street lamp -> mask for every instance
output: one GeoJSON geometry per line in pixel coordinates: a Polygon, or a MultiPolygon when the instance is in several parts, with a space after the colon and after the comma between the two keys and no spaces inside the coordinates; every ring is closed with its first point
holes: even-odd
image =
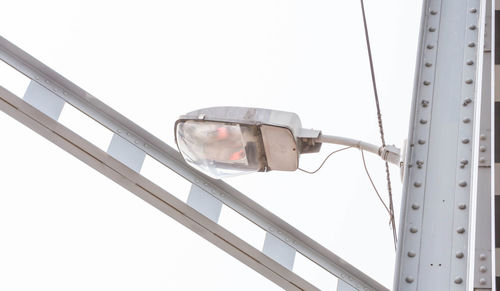
{"type": "Polygon", "coordinates": [[[272,170],[287,171],[294,171],[298,168],[300,154],[319,152],[323,142],[355,147],[378,155],[385,160],[396,165],[401,164],[399,149],[393,146],[381,147],[361,141],[337,136],[323,135],[320,130],[306,129],[301,127],[300,119],[296,113],[265,109],[242,107],[213,107],[193,111],[182,116],[175,122],[175,137],[178,148],[184,158],[189,164],[215,178],[221,178],[253,172],[264,172],[272,170]]]}

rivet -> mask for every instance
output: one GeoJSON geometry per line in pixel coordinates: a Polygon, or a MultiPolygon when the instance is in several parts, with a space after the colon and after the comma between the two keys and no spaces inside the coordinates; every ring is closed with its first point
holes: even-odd
{"type": "Polygon", "coordinates": [[[472,84],[473,82],[473,80],[472,79],[468,79],[464,82],[467,84],[472,84]]]}
{"type": "Polygon", "coordinates": [[[427,47],[427,49],[432,49],[435,47],[433,45],[429,44],[425,47],[427,47]]]}
{"type": "Polygon", "coordinates": [[[416,163],[418,168],[422,168],[422,165],[425,163],[423,161],[417,160],[416,163]]]}
{"type": "Polygon", "coordinates": [[[487,257],[486,254],[482,253],[479,255],[479,259],[483,261],[486,260],[487,257]]]}
{"type": "Polygon", "coordinates": [[[406,282],[408,283],[412,283],[414,281],[413,277],[409,276],[408,275],[405,279],[406,282]]]}
{"type": "Polygon", "coordinates": [[[429,103],[429,101],[427,100],[422,100],[421,104],[423,108],[424,107],[427,107],[429,103]]]}
{"type": "Polygon", "coordinates": [[[456,258],[459,258],[460,259],[464,257],[464,253],[462,252],[456,252],[456,258]]]}
{"type": "Polygon", "coordinates": [[[462,210],[466,209],[466,205],[465,204],[461,204],[457,207],[462,210]]]}
{"type": "Polygon", "coordinates": [[[119,129],[116,131],[119,133],[123,132],[119,129]]]}
{"type": "Polygon", "coordinates": [[[136,140],[133,142],[136,144],[138,144],[138,141],[136,140]]]}
{"type": "Polygon", "coordinates": [[[44,80],[46,81],[44,82],[48,84],[49,82],[49,80],[44,80]]]}
{"type": "Polygon", "coordinates": [[[431,10],[430,13],[432,15],[436,15],[438,12],[434,10],[431,10]]]}
{"type": "Polygon", "coordinates": [[[409,229],[411,233],[417,233],[418,231],[418,229],[414,227],[412,227],[409,229]]]}
{"type": "Polygon", "coordinates": [[[428,62],[426,63],[425,64],[426,67],[431,67],[432,65],[433,64],[428,62]]]}
{"type": "Polygon", "coordinates": [[[416,187],[420,187],[421,186],[421,182],[417,182],[419,181],[415,182],[414,183],[415,188],[416,187]]]}
{"type": "Polygon", "coordinates": [[[475,30],[476,28],[476,26],[474,25],[472,25],[470,26],[469,27],[470,30],[475,30]]]}
{"type": "Polygon", "coordinates": [[[470,13],[476,13],[477,11],[477,9],[475,8],[471,8],[470,11],[470,13]]]}
{"type": "Polygon", "coordinates": [[[65,91],[63,91],[63,95],[67,95],[68,93],[65,91]]]}
{"type": "Polygon", "coordinates": [[[418,142],[418,144],[422,145],[425,144],[425,140],[419,139],[418,142]]]}
{"type": "Polygon", "coordinates": [[[463,187],[467,186],[467,182],[465,181],[460,181],[458,185],[461,187],[463,187]]]}
{"type": "Polygon", "coordinates": [[[38,76],[36,76],[35,79],[38,80],[41,78],[38,76]]]}
{"type": "Polygon", "coordinates": [[[426,87],[427,86],[431,84],[430,81],[425,80],[423,83],[426,87]]]}
{"type": "Polygon", "coordinates": [[[435,32],[436,30],[437,29],[433,27],[429,27],[428,31],[429,29],[429,32],[435,32]]]}
{"type": "Polygon", "coordinates": [[[407,255],[409,256],[407,257],[415,257],[416,253],[412,251],[408,251],[407,255]]]}
{"type": "Polygon", "coordinates": [[[475,63],[471,60],[469,60],[465,63],[468,65],[469,65],[469,66],[474,64],[475,63]]]}
{"type": "Polygon", "coordinates": [[[464,118],[463,121],[463,123],[469,123],[471,121],[470,118],[464,118]]]}
{"type": "Polygon", "coordinates": [[[457,233],[460,233],[461,234],[465,232],[465,228],[464,227],[461,227],[457,228],[457,233]]]}
{"type": "Polygon", "coordinates": [[[464,144],[468,144],[470,140],[466,138],[464,139],[462,139],[462,143],[464,144]]]}
{"type": "Polygon", "coordinates": [[[427,122],[428,121],[424,119],[420,119],[420,123],[422,124],[426,124],[427,122]]]}
{"type": "Polygon", "coordinates": [[[479,283],[482,285],[486,285],[487,281],[485,278],[480,278],[479,283]]]}
{"type": "Polygon", "coordinates": [[[480,163],[485,163],[486,162],[486,158],[484,157],[480,157],[479,160],[480,163]]]}
{"type": "Polygon", "coordinates": [[[485,273],[487,270],[486,266],[480,266],[479,268],[480,272],[485,273]]]}
{"type": "Polygon", "coordinates": [[[486,140],[487,136],[484,134],[480,134],[480,139],[482,140],[486,140]]]}
{"type": "Polygon", "coordinates": [[[458,277],[453,281],[457,284],[461,284],[463,281],[461,277],[458,277]]]}
{"type": "Polygon", "coordinates": [[[467,165],[468,164],[468,160],[465,160],[465,159],[461,161],[462,166],[463,165],[467,165]]]}
{"type": "Polygon", "coordinates": [[[418,204],[414,203],[413,205],[412,203],[412,209],[414,210],[418,210],[420,206],[418,204]]]}
{"type": "Polygon", "coordinates": [[[471,42],[467,45],[472,48],[475,47],[475,43],[473,42],[471,42]]]}
{"type": "Polygon", "coordinates": [[[145,148],[149,147],[148,144],[145,143],[144,146],[145,148]]]}
{"type": "Polygon", "coordinates": [[[479,148],[480,152],[485,152],[487,150],[486,146],[480,146],[479,148]]]}
{"type": "Polygon", "coordinates": [[[466,106],[472,102],[472,99],[470,98],[466,98],[465,100],[464,98],[463,106],[466,106]]]}

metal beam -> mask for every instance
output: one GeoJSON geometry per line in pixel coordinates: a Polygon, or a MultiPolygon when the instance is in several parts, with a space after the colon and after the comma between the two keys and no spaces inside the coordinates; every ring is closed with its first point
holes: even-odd
{"type": "Polygon", "coordinates": [[[340,279],[359,290],[388,290],[383,286],[304,234],[290,225],[223,181],[213,179],[187,165],[177,151],[82,89],[60,75],[5,39],[0,36],[0,59],[28,77],[37,82],[113,132],[118,135],[197,186],[240,214],[287,244],[292,248],[340,279]]]}
{"type": "Polygon", "coordinates": [[[422,20],[409,134],[404,181],[396,268],[394,290],[471,290],[473,285],[475,223],[478,170],[479,134],[484,35],[485,0],[458,1],[454,0],[426,0],[423,4],[422,20]]]}
{"type": "Polygon", "coordinates": [[[200,213],[150,181],[132,169],[59,123],[55,121],[37,109],[6,90],[0,86],[0,109],[9,115],[68,152],[163,212],[176,220],[266,277],[287,290],[319,290],[300,277],[276,262],[200,213]]]}

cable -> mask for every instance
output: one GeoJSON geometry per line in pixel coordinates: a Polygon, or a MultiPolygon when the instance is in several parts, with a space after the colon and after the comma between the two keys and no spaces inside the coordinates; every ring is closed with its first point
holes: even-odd
{"type": "MultiPolygon", "coordinates": [[[[382,119],[379,101],[378,96],[374,69],[371,50],[368,31],[363,0],[360,0],[363,20],[366,41],[369,59],[370,68],[375,100],[377,112],[378,123],[379,125],[380,135],[382,143],[382,147],[386,147],[383,128],[382,119]]],[[[389,197],[389,202],[390,218],[392,226],[394,243],[396,248],[397,242],[397,236],[395,223],[393,202],[391,182],[388,161],[385,162],[386,171],[387,185],[389,197]]]]}
{"type": "Polygon", "coordinates": [[[363,165],[366,173],[371,184],[379,199],[381,203],[382,203],[386,210],[389,215],[390,217],[391,215],[391,213],[385,202],[384,202],[375,185],[371,177],[367,168],[367,167],[364,155],[364,151],[362,150],[361,149],[361,153],[363,165]]]}
{"type": "Polygon", "coordinates": [[[310,174],[314,174],[320,170],[323,166],[327,160],[329,158],[334,154],[347,149],[352,148],[352,146],[348,146],[332,152],[325,158],[321,164],[316,170],[312,171],[308,171],[301,168],[298,168],[298,170],[299,170],[306,173],[310,174]]]}

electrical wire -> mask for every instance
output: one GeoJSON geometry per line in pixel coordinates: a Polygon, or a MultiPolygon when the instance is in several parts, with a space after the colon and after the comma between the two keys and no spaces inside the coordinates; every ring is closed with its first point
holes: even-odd
{"type": "MultiPolygon", "coordinates": [[[[365,35],[369,59],[370,68],[375,100],[377,112],[377,116],[381,139],[382,143],[382,147],[386,147],[383,128],[381,111],[378,96],[374,68],[371,50],[368,31],[363,0],[360,0],[364,27],[365,35]]],[[[390,220],[392,227],[395,249],[397,244],[397,236],[395,223],[393,202],[391,182],[388,161],[385,162],[387,184],[389,199],[390,220]]]]}
{"type": "Polygon", "coordinates": [[[347,146],[349,147],[346,147],[336,150],[332,152],[325,158],[321,164],[316,170],[312,171],[308,171],[301,168],[298,168],[298,170],[299,170],[306,173],[310,174],[314,174],[320,170],[328,159],[334,154],[339,152],[342,151],[352,148],[352,146],[347,146]]]}
{"type": "Polygon", "coordinates": [[[365,171],[372,186],[378,197],[380,201],[383,205],[389,215],[391,215],[391,212],[384,201],[383,200],[376,187],[369,173],[366,163],[363,150],[359,150],[361,151],[362,160],[365,171]]]}

